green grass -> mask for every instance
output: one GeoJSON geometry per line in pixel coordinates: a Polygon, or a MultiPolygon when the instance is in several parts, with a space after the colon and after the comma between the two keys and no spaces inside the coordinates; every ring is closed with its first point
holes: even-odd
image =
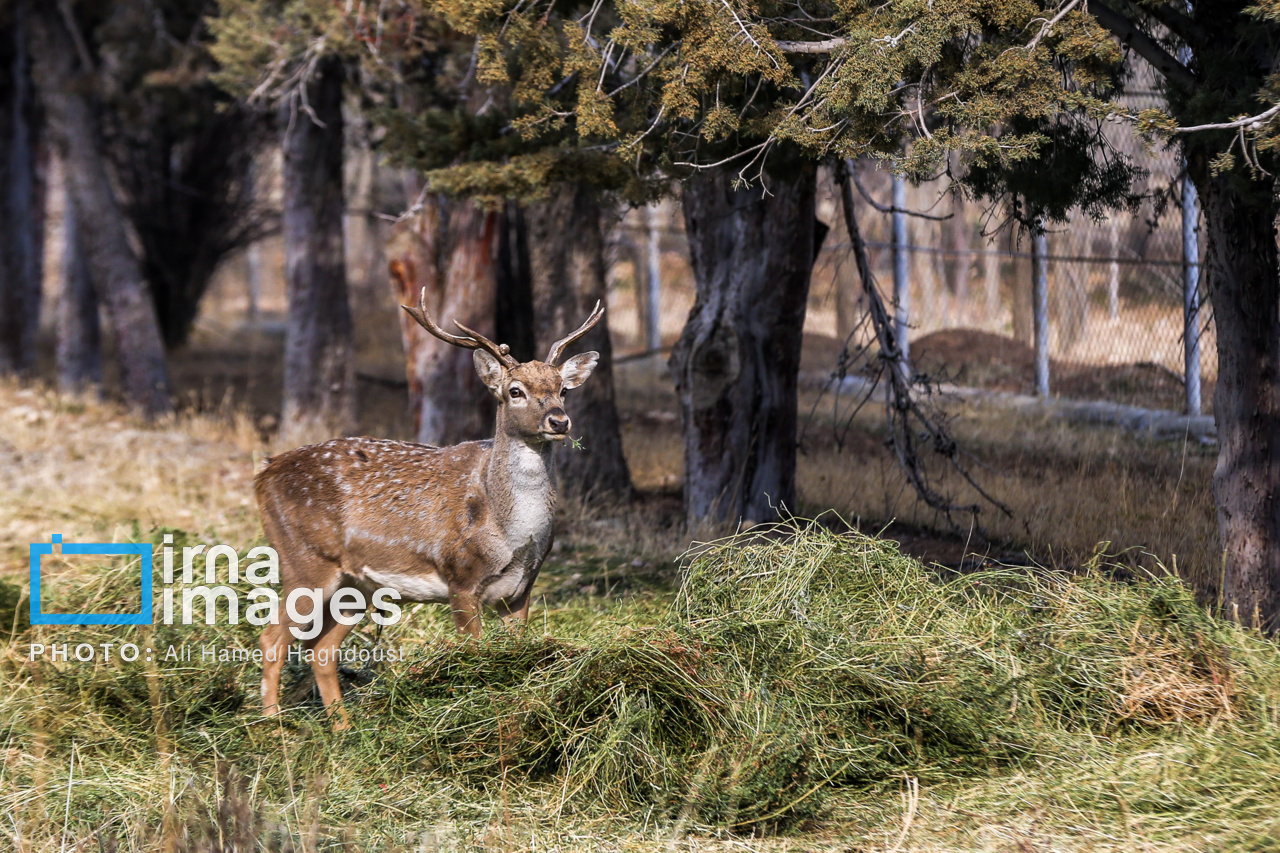
{"type": "MultiPolygon", "coordinates": [[[[53,850],[80,843],[133,849],[334,849],[687,849],[739,844],[754,849],[1108,849],[1280,850],[1280,653],[1274,644],[1206,613],[1178,580],[1162,576],[1120,585],[1099,564],[1075,577],[1001,569],[943,579],[885,541],[799,524],[710,544],[687,558],[679,589],[632,583],[622,597],[576,593],[585,578],[567,561],[539,584],[553,593],[518,636],[490,626],[479,644],[454,638],[442,608],[419,608],[379,638],[410,655],[346,690],[355,730],[331,734],[314,704],[302,703],[274,721],[259,717],[256,666],[194,662],[30,664],[25,655],[31,641],[255,646],[255,630],[248,625],[58,630],[31,627],[14,637],[0,671],[0,720],[7,746],[0,805],[22,849],[53,850]]],[[[103,567],[59,586],[66,606],[114,600],[124,572],[103,567]]],[[[600,564],[584,580],[606,592],[594,578],[626,568],[600,564]]]]}

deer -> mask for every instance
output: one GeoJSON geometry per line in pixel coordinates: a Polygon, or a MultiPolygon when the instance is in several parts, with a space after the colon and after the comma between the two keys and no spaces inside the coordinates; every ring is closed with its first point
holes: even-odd
{"type": "MultiPolygon", "coordinates": [[[[472,350],[476,374],[497,402],[494,438],[444,447],[367,437],[336,439],[291,450],[269,459],[255,478],[254,490],[265,534],[278,553],[282,602],[294,589],[318,590],[323,601],[312,609],[312,637],[304,641],[326,713],[336,731],[350,727],[338,678],[336,653],[358,618],[343,614],[339,590],[394,590],[405,602],[448,603],[457,632],[472,639],[480,637],[482,607],[493,608],[504,622],[517,628],[527,621],[531,588],[552,545],[556,495],[552,467],[552,446],[567,439],[572,422],[564,407],[564,393],[585,383],[600,358],[596,351],[585,352],[560,362],[565,350],[599,323],[605,312],[599,301],[583,325],[552,345],[545,361],[518,362],[508,348],[454,321],[461,335],[444,332],[429,315],[424,287],[417,307],[401,306],[432,335],[452,345],[472,350]]],[[[259,642],[263,653],[262,701],[266,717],[278,714],[281,671],[293,639],[289,629],[300,624],[282,607],[277,622],[266,626],[259,642]]]]}

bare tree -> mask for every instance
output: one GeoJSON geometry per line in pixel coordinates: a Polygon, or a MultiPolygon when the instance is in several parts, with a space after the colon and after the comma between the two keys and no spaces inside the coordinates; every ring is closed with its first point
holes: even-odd
{"type": "MultiPolygon", "coordinates": [[[[598,303],[606,302],[606,268],[604,252],[603,213],[597,192],[583,182],[573,182],[553,187],[547,199],[530,204],[525,211],[537,357],[543,358],[549,346],[571,329],[598,303]]],[[[575,392],[573,428],[580,441],[556,451],[558,472],[563,484],[584,493],[630,494],[631,481],[622,446],[612,370],[612,348],[606,321],[599,324],[579,342],[582,349],[599,351],[601,358],[591,381],[575,392]]]]}
{"type": "Polygon", "coordinates": [[[42,267],[41,251],[44,213],[42,172],[38,158],[40,117],[31,76],[27,43],[27,11],[19,4],[0,16],[0,185],[3,197],[0,201],[0,373],[28,373],[34,366],[36,332],[39,326],[42,267]]]}
{"type": "Polygon", "coordinates": [[[285,353],[282,434],[286,442],[301,443],[353,430],[356,417],[353,328],[346,283],[343,220],[343,65],[337,57],[320,58],[310,79],[291,97],[283,99],[280,118],[283,129],[283,232],[288,310],[285,353]]]}
{"type": "MultiPolygon", "coordinates": [[[[450,329],[455,320],[488,337],[495,337],[496,248],[502,216],[496,211],[486,211],[474,203],[432,195],[424,198],[420,211],[398,225],[388,250],[396,296],[401,305],[417,306],[423,289],[428,310],[450,329]]],[[[471,354],[427,333],[409,314],[401,312],[401,330],[406,360],[406,370],[417,441],[428,444],[445,445],[483,438],[490,432],[495,407],[492,396],[476,378],[471,354]]]]}
{"type": "Polygon", "coordinates": [[[81,230],[87,265],[102,298],[117,345],[125,399],[149,417],[172,411],[164,353],[153,301],[126,232],[124,214],[109,179],[94,95],[83,83],[92,60],[53,3],[30,3],[30,46],[37,89],[48,118],[50,134],[65,163],[68,194],[83,222],[93,222],[93,227],[81,230]]]}

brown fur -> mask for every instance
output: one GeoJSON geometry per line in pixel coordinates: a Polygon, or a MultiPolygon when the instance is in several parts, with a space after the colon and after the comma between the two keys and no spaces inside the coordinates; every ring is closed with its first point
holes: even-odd
{"type": "Polygon", "coordinates": [[[559,368],[539,361],[508,365],[478,348],[474,357],[479,376],[499,402],[494,439],[442,447],[367,438],[345,438],[291,450],[272,459],[255,478],[255,491],[266,536],[280,556],[281,586],[280,624],[267,626],[260,641],[264,652],[263,699],[266,714],[278,713],[280,672],[293,638],[284,602],[294,588],[321,588],[325,600],[323,622],[319,635],[303,643],[317,652],[312,665],[323,700],[338,729],[347,727],[334,655],[351,628],[336,621],[329,613],[329,599],[341,588],[360,588],[368,598],[378,587],[389,586],[400,591],[403,601],[448,601],[459,632],[479,636],[481,605],[491,605],[505,620],[526,620],[530,590],[552,542],[551,522],[556,497],[551,472],[551,444],[566,437],[571,423],[563,407],[563,391],[586,381],[598,354],[580,354],[559,368]]]}

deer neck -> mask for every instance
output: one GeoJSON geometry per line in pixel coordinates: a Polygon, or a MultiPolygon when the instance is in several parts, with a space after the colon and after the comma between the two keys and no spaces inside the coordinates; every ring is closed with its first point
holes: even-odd
{"type": "Polygon", "coordinates": [[[545,442],[530,443],[517,436],[509,435],[500,427],[494,440],[489,459],[486,481],[496,517],[502,525],[512,546],[517,548],[531,539],[540,540],[549,534],[556,496],[552,474],[551,446],[545,442]]]}

